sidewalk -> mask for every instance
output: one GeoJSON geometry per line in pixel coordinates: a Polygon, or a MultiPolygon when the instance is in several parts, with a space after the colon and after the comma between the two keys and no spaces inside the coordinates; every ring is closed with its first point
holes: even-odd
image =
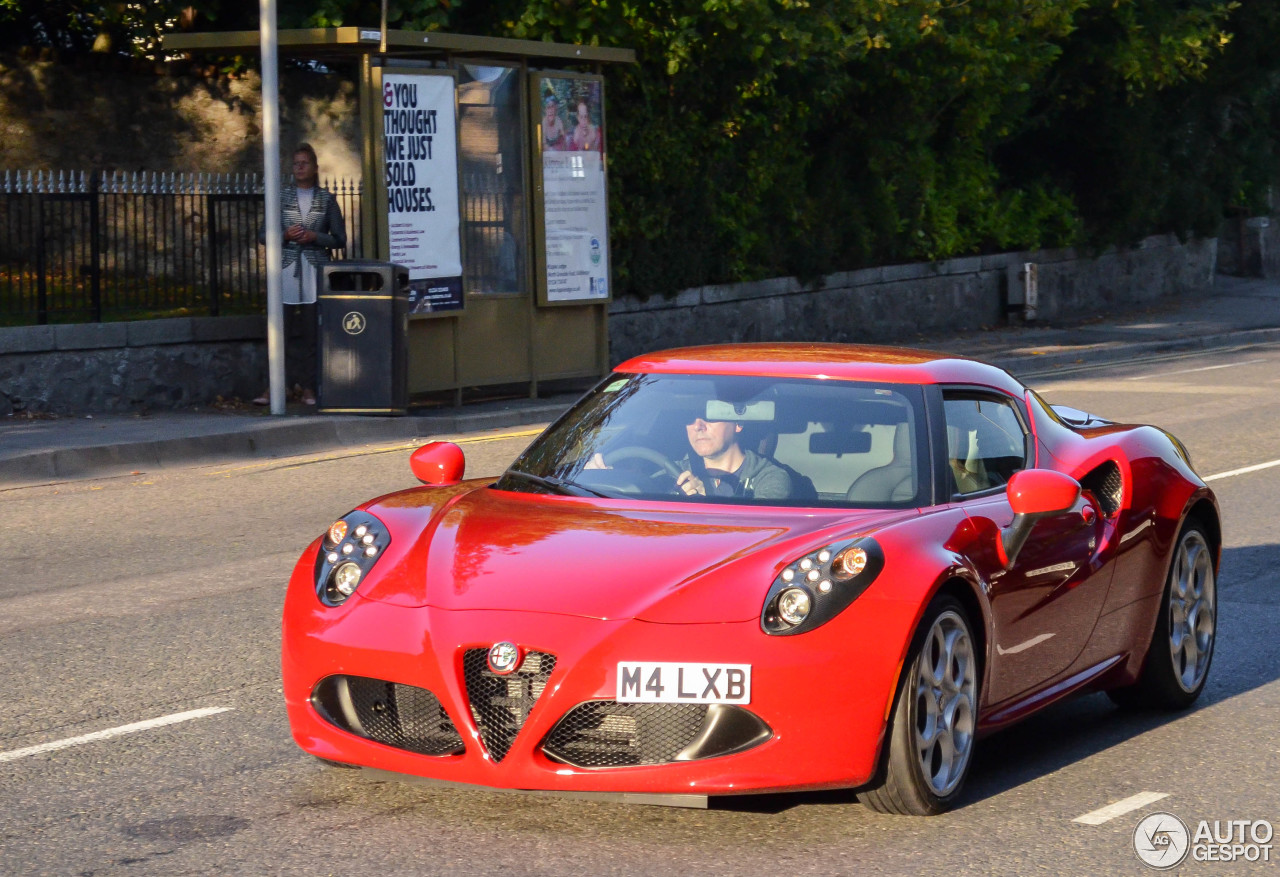
{"type": "MultiPolygon", "coordinates": [[[[177,411],[139,415],[100,415],[29,420],[18,417],[0,418],[0,488],[54,482],[246,458],[281,457],[376,443],[426,441],[433,437],[550,422],[575,400],[572,396],[492,401],[395,417],[326,416],[303,413],[274,417],[261,413],[177,411]]],[[[1280,342],[1280,282],[1220,277],[1211,295],[1066,327],[1029,326],[907,340],[901,344],[972,357],[997,364],[1023,380],[1040,377],[1077,366],[1163,353],[1280,342]]]]}

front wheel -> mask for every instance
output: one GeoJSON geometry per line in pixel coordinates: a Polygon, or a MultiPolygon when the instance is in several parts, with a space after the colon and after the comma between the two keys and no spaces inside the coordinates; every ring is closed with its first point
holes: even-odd
{"type": "Polygon", "coordinates": [[[1110,698],[1123,708],[1144,707],[1162,709],[1184,709],[1197,699],[1207,679],[1216,640],[1217,608],[1214,558],[1204,527],[1197,521],[1189,520],[1182,529],[1174,552],[1153,635],[1141,676],[1135,684],[1107,692],[1110,698]]]}
{"type": "Polygon", "coordinates": [[[887,741],[889,747],[882,785],[858,794],[860,802],[878,812],[908,815],[934,815],[947,809],[959,794],[972,761],[981,677],[971,624],[962,605],[950,595],[940,595],[931,602],[914,641],[911,656],[902,675],[887,741]]]}

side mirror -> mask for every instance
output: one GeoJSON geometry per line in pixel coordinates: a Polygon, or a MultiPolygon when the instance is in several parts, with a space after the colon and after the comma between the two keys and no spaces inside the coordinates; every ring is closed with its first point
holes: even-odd
{"type": "Polygon", "coordinates": [[[1073,507],[1080,495],[1081,487],[1076,480],[1060,472],[1042,469],[1028,469],[1015,473],[1008,483],[1007,494],[1015,517],[1010,525],[1002,531],[996,548],[1006,569],[1010,568],[1027,539],[1036,521],[1042,518],[1067,511],[1073,507]]]}
{"type": "Polygon", "coordinates": [[[425,484],[437,486],[445,486],[455,484],[461,481],[465,470],[465,460],[463,452],[455,443],[438,441],[427,443],[412,453],[410,460],[410,468],[416,478],[425,484]]]}

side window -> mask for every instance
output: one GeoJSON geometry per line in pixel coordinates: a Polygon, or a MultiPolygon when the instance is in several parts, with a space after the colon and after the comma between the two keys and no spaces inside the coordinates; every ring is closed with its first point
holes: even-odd
{"type": "Polygon", "coordinates": [[[1001,486],[1026,465],[1026,434],[1012,401],[991,396],[959,392],[944,393],[944,411],[947,435],[947,463],[956,494],[969,494],[1001,486]]]}

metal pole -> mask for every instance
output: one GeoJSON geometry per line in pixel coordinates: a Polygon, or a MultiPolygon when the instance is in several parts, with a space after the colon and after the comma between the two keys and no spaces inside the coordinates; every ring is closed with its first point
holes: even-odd
{"type": "Polygon", "coordinates": [[[263,132],[264,136],[265,221],[267,284],[267,336],[270,410],[273,415],[285,415],[285,380],[282,293],[281,286],[283,232],[280,205],[281,174],[280,170],[279,93],[277,59],[277,29],[276,0],[259,0],[261,45],[263,132]]]}

